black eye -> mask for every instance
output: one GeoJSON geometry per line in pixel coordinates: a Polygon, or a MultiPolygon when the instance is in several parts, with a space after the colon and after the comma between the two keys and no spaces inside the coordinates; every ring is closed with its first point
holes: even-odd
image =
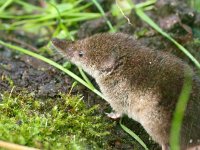
{"type": "Polygon", "coordinates": [[[84,55],[83,51],[79,51],[79,57],[82,57],[84,55]]]}

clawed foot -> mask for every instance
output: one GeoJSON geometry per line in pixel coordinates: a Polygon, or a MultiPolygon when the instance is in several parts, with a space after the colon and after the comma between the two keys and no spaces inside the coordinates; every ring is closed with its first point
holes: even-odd
{"type": "Polygon", "coordinates": [[[162,146],[162,150],[170,150],[169,145],[167,144],[163,144],[162,146]]]}
{"type": "Polygon", "coordinates": [[[121,117],[121,114],[114,112],[110,112],[112,113],[105,113],[108,117],[113,119],[117,119],[121,117]]]}

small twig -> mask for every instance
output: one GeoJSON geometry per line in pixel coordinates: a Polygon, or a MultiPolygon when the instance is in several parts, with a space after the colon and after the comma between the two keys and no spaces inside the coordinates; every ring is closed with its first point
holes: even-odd
{"type": "Polygon", "coordinates": [[[121,8],[118,3],[118,0],[116,0],[116,4],[122,14],[123,15],[126,20],[127,18],[128,24],[133,25],[128,17],[126,16],[121,8]]]}
{"type": "Polygon", "coordinates": [[[0,139],[0,148],[4,148],[10,150],[40,150],[38,149],[29,147],[16,144],[8,142],[2,141],[0,139]]]}
{"type": "Polygon", "coordinates": [[[14,90],[15,86],[13,86],[9,95],[9,99],[10,99],[14,90]]]}

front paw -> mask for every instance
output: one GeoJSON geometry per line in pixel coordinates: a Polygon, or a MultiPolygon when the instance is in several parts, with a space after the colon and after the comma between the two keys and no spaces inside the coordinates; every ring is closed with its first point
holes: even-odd
{"type": "Polygon", "coordinates": [[[113,112],[109,113],[105,113],[108,117],[114,119],[115,120],[121,117],[122,115],[116,112],[113,112]]]}
{"type": "Polygon", "coordinates": [[[170,150],[169,145],[170,144],[162,144],[162,150],[170,150]]]}

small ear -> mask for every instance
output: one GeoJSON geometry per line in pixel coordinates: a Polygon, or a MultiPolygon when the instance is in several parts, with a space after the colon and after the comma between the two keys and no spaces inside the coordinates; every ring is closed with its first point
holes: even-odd
{"type": "Polygon", "coordinates": [[[107,72],[111,72],[115,67],[115,62],[116,64],[115,59],[116,61],[115,56],[111,56],[113,55],[109,56],[109,58],[103,62],[102,67],[103,69],[102,70],[107,72]]]}
{"type": "Polygon", "coordinates": [[[103,62],[103,67],[106,68],[112,68],[114,66],[115,62],[115,58],[114,58],[110,56],[110,58],[103,62]]]}

